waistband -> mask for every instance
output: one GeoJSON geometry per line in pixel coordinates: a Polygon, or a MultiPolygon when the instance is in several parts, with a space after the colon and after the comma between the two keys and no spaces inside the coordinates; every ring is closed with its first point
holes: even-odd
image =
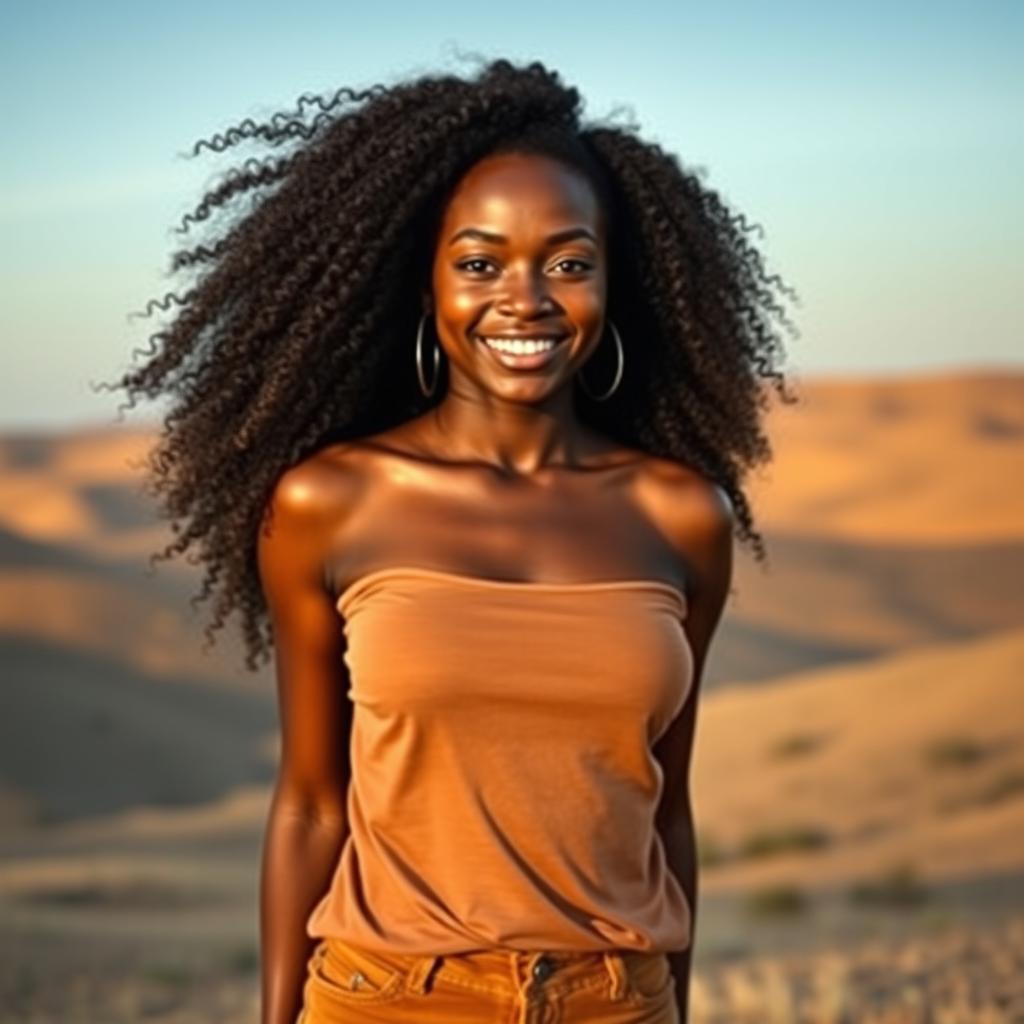
{"type": "Polygon", "coordinates": [[[652,962],[666,958],[665,953],[622,949],[590,952],[552,951],[483,950],[451,954],[405,954],[372,950],[330,937],[322,939],[322,945],[328,949],[336,945],[387,968],[398,967],[404,976],[404,986],[410,991],[424,993],[432,978],[443,978],[446,982],[480,992],[514,997],[517,1008],[516,1020],[525,1019],[530,1003],[542,993],[561,996],[578,989],[594,985],[595,971],[600,977],[606,973],[609,981],[608,997],[613,1000],[625,1000],[630,990],[630,979],[649,969],[652,962]]]}

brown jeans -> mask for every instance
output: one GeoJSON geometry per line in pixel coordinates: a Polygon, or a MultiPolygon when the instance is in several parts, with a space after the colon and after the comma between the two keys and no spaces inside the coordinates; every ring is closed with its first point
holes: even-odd
{"type": "Polygon", "coordinates": [[[675,983],[666,954],[624,950],[592,953],[487,951],[449,955],[403,955],[366,950],[336,939],[321,939],[308,963],[303,1008],[295,1024],[506,1024],[680,1024],[675,1002],[675,983]]]}

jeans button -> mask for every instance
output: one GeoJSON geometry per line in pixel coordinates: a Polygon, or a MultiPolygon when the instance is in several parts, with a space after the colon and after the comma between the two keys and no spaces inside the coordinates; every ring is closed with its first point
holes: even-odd
{"type": "Polygon", "coordinates": [[[554,966],[553,962],[543,955],[534,965],[533,970],[533,975],[536,980],[542,981],[548,978],[554,970],[554,966]]]}

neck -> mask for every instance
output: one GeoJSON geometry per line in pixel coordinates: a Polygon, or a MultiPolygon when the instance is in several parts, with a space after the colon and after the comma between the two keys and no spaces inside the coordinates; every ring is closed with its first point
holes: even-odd
{"type": "Polygon", "coordinates": [[[433,411],[433,423],[441,445],[457,459],[487,463],[506,475],[528,477],[548,468],[579,466],[585,453],[587,434],[574,411],[571,387],[564,387],[540,404],[530,404],[511,402],[489,394],[464,394],[453,380],[445,397],[433,411]]]}

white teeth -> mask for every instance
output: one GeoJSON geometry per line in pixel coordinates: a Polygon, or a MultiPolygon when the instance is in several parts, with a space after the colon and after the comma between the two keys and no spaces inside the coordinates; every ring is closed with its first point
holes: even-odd
{"type": "Polygon", "coordinates": [[[515,354],[525,355],[548,351],[556,345],[556,341],[549,339],[518,339],[514,340],[483,337],[482,340],[490,347],[499,351],[515,354]]]}

